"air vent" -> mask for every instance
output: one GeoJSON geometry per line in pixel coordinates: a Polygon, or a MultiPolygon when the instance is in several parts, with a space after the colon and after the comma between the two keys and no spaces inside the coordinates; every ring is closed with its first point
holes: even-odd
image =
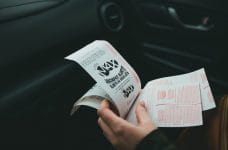
{"type": "Polygon", "coordinates": [[[120,31],[123,27],[124,23],[124,19],[122,11],[120,7],[116,3],[108,2],[110,3],[106,3],[102,5],[101,4],[100,11],[102,20],[105,26],[109,31],[116,32],[120,31]]]}

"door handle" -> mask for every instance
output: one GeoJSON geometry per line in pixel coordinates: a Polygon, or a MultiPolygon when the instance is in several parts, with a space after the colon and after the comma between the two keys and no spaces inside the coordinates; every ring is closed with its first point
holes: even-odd
{"type": "Polygon", "coordinates": [[[183,28],[187,30],[191,30],[204,31],[209,31],[213,29],[214,28],[214,24],[210,24],[209,22],[210,18],[207,16],[203,18],[202,17],[202,22],[196,25],[191,24],[187,24],[182,21],[179,16],[175,8],[171,7],[168,7],[168,12],[172,20],[176,25],[183,28]]]}

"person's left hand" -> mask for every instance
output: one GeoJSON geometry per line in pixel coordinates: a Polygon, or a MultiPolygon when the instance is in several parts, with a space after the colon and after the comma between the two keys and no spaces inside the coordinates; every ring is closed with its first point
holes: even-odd
{"type": "Polygon", "coordinates": [[[138,124],[134,125],[119,117],[110,109],[110,105],[108,101],[107,100],[103,100],[100,109],[98,110],[99,120],[98,118],[98,123],[101,128],[102,129],[105,136],[117,150],[133,150],[135,149],[137,144],[148,134],[153,131],[157,129],[157,128],[153,123],[144,105],[142,102],[138,103],[136,110],[136,116],[138,124]]]}

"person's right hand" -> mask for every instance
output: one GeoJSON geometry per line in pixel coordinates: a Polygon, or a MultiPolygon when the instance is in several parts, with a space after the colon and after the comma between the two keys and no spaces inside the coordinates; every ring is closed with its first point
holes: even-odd
{"type": "Polygon", "coordinates": [[[110,109],[110,105],[108,101],[104,100],[101,104],[101,107],[98,111],[98,115],[100,116],[98,120],[98,123],[101,128],[102,129],[105,136],[117,150],[133,150],[135,149],[137,144],[147,135],[151,132],[157,129],[157,128],[152,121],[145,107],[144,103],[140,102],[137,106],[136,111],[136,116],[138,124],[134,125],[119,117],[110,109]]]}

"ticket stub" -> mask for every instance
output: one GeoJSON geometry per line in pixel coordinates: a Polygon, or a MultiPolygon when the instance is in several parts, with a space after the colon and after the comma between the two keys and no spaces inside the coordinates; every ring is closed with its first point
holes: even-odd
{"type": "Polygon", "coordinates": [[[144,101],[147,110],[152,120],[157,127],[181,127],[198,126],[203,124],[202,113],[201,95],[200,90],[199,84],[195,83],[196,84],[186,84],[168,85],[164,85],[154,86],[151,84],[147,84],[145,88],[141,92],[135,103],[128,114],[126,120],[131,123],[137,125],[137,120],[135,112],[137,105],[140,101],[144,101]]]}
{"type": "Polygon", "coordinates": [[[193,72],[181,75],[167,77],[154,80],[151,81],[147,84],[151,86],[168,85],[172,85],[188,83],[199,83],[200,85],[201,98],[202,102],[202,107],[203,111],[211,109],[216,107],[216,106],[212,92],[207,79],[206,74],[204,69],[200,69],[193,72]]]}
{"type": "Polygon", "coordinates": [[[202,119],[202,113],[201,96],[199,84],[195,83],[197,84],[190,84],[162,86],[148,86],[143,90],[145,90],[144,94],[144,100],[147,107],[150,115],[155,124],[160,127],[177,127],[196,126],[201,125],[203,124],[202,119]]]}
{"type": "Polygon", "coordinates": [[[78,63],[82,68],[86,70],[89,75],[96,81],[98,86],[104,90],[110,97],[112,102],[117,108],[119,112],[121,117],[125,117],[131,106],[138,95],[141,89],[141,84],[140,80],[138,76],[134,70],[124,59],[108,42],[104,41],[95,41],[87,46],[72,54],[66,57],[66,59],[74,61],[78,63]]]}

